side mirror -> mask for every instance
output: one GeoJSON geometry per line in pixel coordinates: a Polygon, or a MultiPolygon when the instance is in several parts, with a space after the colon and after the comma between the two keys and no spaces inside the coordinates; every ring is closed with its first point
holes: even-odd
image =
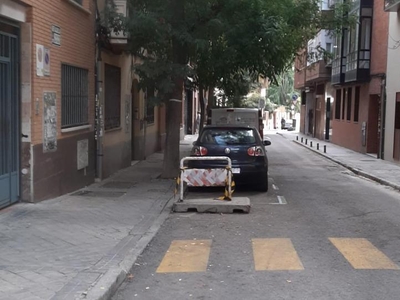
{"type": "Polygon", "coordinates": [[[264,140],[263,143],[264,146],[268,146],[271,145],[271,141],[269,140],[264,140]]]}

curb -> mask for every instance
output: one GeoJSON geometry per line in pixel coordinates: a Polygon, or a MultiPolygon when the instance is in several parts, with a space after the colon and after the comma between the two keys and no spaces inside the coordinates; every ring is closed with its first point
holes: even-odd
{"type": "Polygon", "coordinates": [[[109,300],[115,293],[124,281],[140,255],[141,255],[150,242],[151,242],[163,224],[170,214],[171,209],[174,202],[174,196],[172,196],[166,203],[161,213],[148,230],[139,240],[136,245],[117,266],[110,269],[88,290],[84,299],[91,300],[109,300]]]}
{"type": "Polygon", "coordinates": [[[356,168],[352,167],[347,164],[342,162],[327,155],[311,148],[306,145],[305,145],[298,141],[294,140],[293,141],[293,142],[301,146],[330,160],[346,168],[355,174],[374,181],[378,183],[383,185],[388,186],[398,191],[400,191],[400,185],[394,183],[378,177],[376,176],[356,168]]]}

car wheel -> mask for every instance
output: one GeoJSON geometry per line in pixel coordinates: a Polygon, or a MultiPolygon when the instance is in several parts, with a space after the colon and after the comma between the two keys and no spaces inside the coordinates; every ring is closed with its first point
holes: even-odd
{"type": "Polygon", "coordinates": [[[261,176],[261,179],[258,185],[258,190],[262,192],[267,192],[268,190],[268,176],[269,175],[265,174],[261,176]]]}

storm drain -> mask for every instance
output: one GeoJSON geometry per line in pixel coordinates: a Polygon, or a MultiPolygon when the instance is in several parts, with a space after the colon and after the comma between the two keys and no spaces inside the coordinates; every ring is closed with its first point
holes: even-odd
{"type": "Polygon", "coordinates": [[[115,181],[111,181],[106,183],[100,186],[103,188],[116,189],[129,189],[134,187],[136,183],[135,182],[131,182],[115,181]]]}
{"type": "Polygon", "coordinates": [[[73,196],[80,196],[98,198],[117,198],[122,196],[126,193],[124,192],[116,192],[98,191],[83,190],[74,193],[70,195],[73,196]]]}

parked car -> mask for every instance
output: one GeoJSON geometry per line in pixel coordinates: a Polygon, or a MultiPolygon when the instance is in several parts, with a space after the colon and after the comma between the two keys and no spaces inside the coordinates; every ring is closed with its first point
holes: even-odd
{"type": "Polygon", "coordinates": [[[287,121],[285,121],[282,125],[282,129],[286,129],[288,130],[294,127],[292,126],[293,124],[291,120],[287,121]]]}
{"type": "MultiPolygon", "coordinates": [[[[257,129],[253,127],[245,126],[205,126],[199,135],[198,140],[194,142],[191,154],[193,156],[226,156],[232,159],[232,171],[234,178],[236,184],[254,184],[258,190],[264,191],[268,191],[268,161],[265,147],[271,144],[269,138],[263,141],[257,129]]],[[[224,168],[226,165],[226,161],[203,161],[189,161],[189,167],[194,168],[224,168]]]]}

